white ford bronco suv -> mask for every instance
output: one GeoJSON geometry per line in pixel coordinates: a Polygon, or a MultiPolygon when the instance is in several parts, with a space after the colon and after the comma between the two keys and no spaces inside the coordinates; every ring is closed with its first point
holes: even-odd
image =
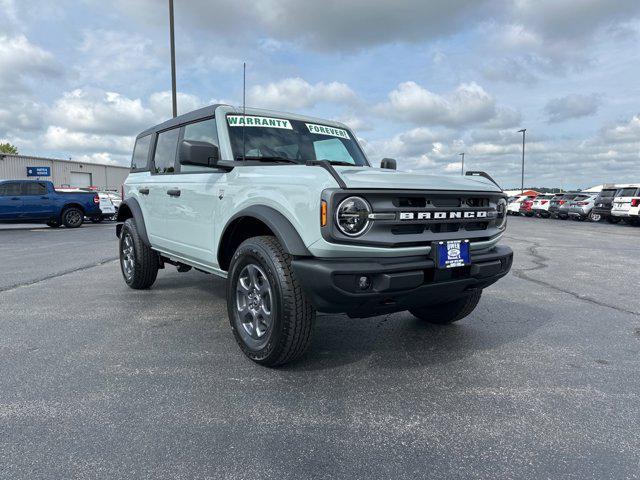
{"type": "Polygon", "coordinates": [[[440,177],[419,172],[396,171],[394,159],[383,159],[381,169],[372,167],[350,128],[338,122],[273,111],[214,105],[181,115],[138,134],[117,225],[121,269],[126,284],[135,289],[151,288],[159,269],[172,264],[180,271],[196,270],[226,278],[228,313],[232,331],[243,352],[253,361],[268,366],[282,365],[300,356],[308,346],[316,312],[341,313],[357,318],[408,310],[419,319],[436,324],[448,324],[469,315],[478,304],[483,289],[507,274],[512,265],[512,249],[498,244],[507,224],[506,195],[484,172],[468,172],[466,177],[440,177]]]}

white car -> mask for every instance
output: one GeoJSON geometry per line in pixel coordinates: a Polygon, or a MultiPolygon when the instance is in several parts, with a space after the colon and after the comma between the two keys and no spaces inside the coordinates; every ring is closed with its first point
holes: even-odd
{"type": "Polygon", "coordinates": [[[110,195],[106,192],[97,192],[100,200],[99,207],[102,213],[101,217],[95,217],[90,219],[94,223],[98,223],[103,220],[112,218],[117,214],[117,210],[112,200],[110,195]]]}
{"type": "Polygon", "coordinates": [[[632,222],[637,224],[640,223],[640,197],[636,197],[631,200],[629,211],[629,217],[632,222]]]}
{"type": "Polygon", "coordinates": [[[614,198],[612,206],[611,215],[618,218],[628,218],[630,215],[631,204],[634,197],[640,197],[640,186],[632,186],[630,187],[622,188],[617,191],[614,198]]]}
{"type": "Polygon", "coordinates": [[[549,193],[547,194],[541,194],[537,196],[533,202],[532,208],[533,214],[543,217],[549,217],[549,209],[551,200],[556,194],[549,193]]]}

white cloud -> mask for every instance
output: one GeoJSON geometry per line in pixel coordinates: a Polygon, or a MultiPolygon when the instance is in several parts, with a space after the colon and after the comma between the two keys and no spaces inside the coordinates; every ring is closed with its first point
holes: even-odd
{"type": "Polygon", "coordinates": [[[50,52],[32,43],[23,35],[12,37],[2,35],[0,39],[0,91],[7,90],[2,94],[12,95],[20,91],[26,91],[35,79],[61,75],[61,68],[50,52]]]}
{"type": "Polygon", "coordinates": [[[68,130],[67,128],[56,126],[49,126],[44,134],[43,139],[44,146],[50,149],[58,151],[69,151],[84,154],[90,154],[98,152],[106,152],[122,154],[126,154],[132,151],[135,135],[131,136],[121,136],[98,134],[94,134],[68,130]]]}
{"type": "MultiPolygon", "coordinates": [[[[149,105],[153,113],[154,119],[153,125],[172,117],[172,96],[171,91],[156,92],[150,95],[149,101],[149,105]]],[[[183,114],[204,106],[206,105],[201,99],[194,95],[181,92],[177,92],[177,102],[178,114],[183,114]]]]}
{"type": "Polygon", "coordinates": [[[547,113],[549,122],[554,123],[564,121],[570,119],[583,117],[593,115],[597,112],[601,102],[600,96],[595,94],[589,95],[575,94],[571,94],[562,97],[550,99],[545,106],[545,112],[547,113]]]}
{"type": "Polygon", "coordinates": [[[247,94],[247,101],[253,107],[296,110],[312,107],[319,103],[336,103],[353,104],[357,99],[355,94],[347,84],[336,82],[311,84],[302,78],[297,77],[285,79],[265,85],[257,85],[250,88],[247,94]]]}
{"type": "Polygon", "coordinates": [[[602,129],[600,136],[604,141],[615,143],[632,143],[637,145],[640,144],[640,114],[633,116],[630,120],[621,124],[608,126],[602,129]]]}
{"type": "Polygon", "coordinates": [[[501,110],[497,108],[495,99],[475,82],[460,84],[454,91],[442,96],[432,92],[412,81],[408,81],[401,84],[389,94],[389,102],[378,106],[378,112],[385,114],[389,114],[398,119],[424,125],[462,126],[487,122],[494,120],[500,123],[509,122],[516,114],[511,110],[501,110]]]}
{"type": "Polygon", "coordinates": [[[65,92],[60,99],[56,101],[51,109],[49,117],[52,124],[77,132],[95,133],[113,135],[130,135],[138,132],[156,122],[152,110],[142,105],[141,99],[130,99],[118,93],[93,90],[76,89],[70,92],[65,92]]]}

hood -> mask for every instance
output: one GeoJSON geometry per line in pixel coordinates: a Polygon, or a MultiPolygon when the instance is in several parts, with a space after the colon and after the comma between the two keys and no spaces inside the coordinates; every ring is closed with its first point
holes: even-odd
{"type": "Polygon", "coordinates": [[[376,189],[399,189],[422,190],[456,190],[500,192],[499,188],[491,182],[483,177],[443,176],[435,175],[414,171],[404,171],[364,167],[357,168],[342,166],[334,166],[349,188],[376,189]]]}

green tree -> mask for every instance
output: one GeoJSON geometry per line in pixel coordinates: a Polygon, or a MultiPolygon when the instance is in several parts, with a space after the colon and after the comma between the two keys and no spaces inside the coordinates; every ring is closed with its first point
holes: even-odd
{"type": "Polygon", "coordinates": [[[7,142],[8,143],[0,143],[0,153],[13,154],[18,154],[18,150],[17,147],[7,142]]]}

